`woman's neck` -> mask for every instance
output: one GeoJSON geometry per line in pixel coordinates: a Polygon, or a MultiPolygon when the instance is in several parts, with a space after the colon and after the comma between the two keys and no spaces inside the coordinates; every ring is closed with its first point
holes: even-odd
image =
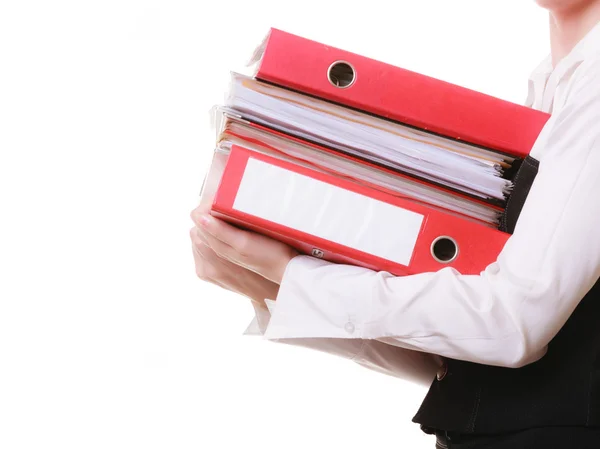
{"type": "Polygon", "coordinates": [[[563,9],[550,11],[550,37],[552,60],[553,66],[556,66],[577,44],[600,20],[600,0],[583,1],[571,7],[563,9]]]}

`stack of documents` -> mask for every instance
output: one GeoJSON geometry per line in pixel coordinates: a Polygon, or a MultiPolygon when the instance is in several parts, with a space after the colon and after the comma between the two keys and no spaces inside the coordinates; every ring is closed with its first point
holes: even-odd
{"type": "Polygon", "coordinates": [[[452,266],[467,272],[480,270],[493,261],[508,236],[497,229],[517,171],[548,118],[546,114],[400,68],[273,29],[252,58],[257,67],[252,77],[233,72],[224,104],[215,107],[217,138],[214,160],[202,195],[213,203],[213,213],[240,226],[281,239],[314,256],[403,274],[452,266]],[[351,229],[342,240],[324,229],[351,229]],[[298,209],[307,211],[307,219],[298,221],[298,209]],[[283,196],[271,195],[273,190],[285,192],[283,196]],[[258,203],[269,196],[268,207],[258,203]],[[388,248],[397,248],[391,255],[388,248]]]}
{"type": "Polygon", "coordinates": [[[502,178],[503,171],[511,165],[514,158],[426,133],[324,101],[234,74],[227,106],[231,112],[246,120],[268,126],[293,136],[299,137],[379,164],[484,198],[505,199],[512,184],[511,180],[502,178]]]}

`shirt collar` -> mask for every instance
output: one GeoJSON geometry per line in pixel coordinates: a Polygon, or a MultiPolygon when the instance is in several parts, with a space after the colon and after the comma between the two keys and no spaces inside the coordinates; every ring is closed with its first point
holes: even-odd
{"type": "Polygon", "coordinates": [[[585,59],[596,58],[600,55],[600,22],[598,22],[573,49],[569,56],[576,62],[579,62],[585,59]]]}
{"type": "Polygon", "coordinates": [[[529,79],[529,93],[526,105],[539,108],[541,105],[539,97],[542,95],[546,85],[552,76],[553,83],[560,83],[566,75],[570,74],[583,60],[594,59],[600,57],[600,21],[574,46],[570,53],[553,66],[551,54],[546,57],[542,61],[531,73],[529,79]]]}
{"type": "Polygon", "coordinates": [[[541,79],[547,79],[555,70],[561,72],[566,72],[575,65],[587,59],[594,58],[600,56],[600,21],[575,45],[575,47],[565,57],[557,63],[555,68],[553,65],[551,55],[548,55],[533,71],[530,76],[531,81],[537,81],[541,79]]]}
{"type": "Polygon", "coordinates": [[[551,55],[547,55],[542,61],[531,73],[529,78],[533,81],[537,81],[542,79],[546,79],[549,77],[553,70],[552,60],[551,55]]]}

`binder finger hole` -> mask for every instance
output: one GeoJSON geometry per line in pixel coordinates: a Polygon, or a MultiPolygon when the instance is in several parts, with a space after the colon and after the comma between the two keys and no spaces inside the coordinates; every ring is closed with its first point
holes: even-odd
{"type": "Polygon", "coordinates": [[[350,86],[354,83],[356,76],[354,68],[348,63],[343,61],[339,61],[334,63],[329,67],[327,75],[329,80],[331,84],[339,88],[346,88],[350,86]]]}
{"type": "Polygon", "coordinates": [[[451,238],[446,236],[442,236],[435,239],[431,246],[431,254],[435,260],[441,263],[449,263],[455,260],[458,255],[458,246],[455,241],[451,238]]]}

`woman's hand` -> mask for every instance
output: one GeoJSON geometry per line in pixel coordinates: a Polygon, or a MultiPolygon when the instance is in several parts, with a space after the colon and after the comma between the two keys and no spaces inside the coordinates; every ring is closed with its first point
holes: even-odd
{"type": "Polygon", "coordinates": [[[234,270],[239,273],[239,269],[234,267],[242,267],[275,284],[280,284],[287,265],[299,252],[289,246],[267,237],[251,232],[241,230],[209,215],[208,210],[203,207],[198,207],[190,214],[196,226],[192,231],[192,238],[195,243],[197,256],[204,260],[214,254],[224,261],[220,264],[211,261],[210,266],[218,265],[219,270],[234,270]],[[206,253],[206,246],[212,253],[206,253]]]}
{"type": "Polygon", "coordinates": [[[192,213],[192,218],[206,242],[217,255],[232,262],[237,265],[244,267],[277,284],[281,283],[287,265],[299,252],[285,244],[264,236],[252,232],[241,230],[209,215],[203,208],[197,208],[192,213]]]}
{"type": "Polygon", "coordinates": [[[211,283],[233,292],[240,294],[249,298],[255,303],[261,307],[266,308],[265,299],[276,299],[277,294],[279,289],[279,285],[266,279],[258,274],[223,258],[216,254],[213,249],[209,247],[199,228],[195,227],[190,230],[190,235],[192,242],[196,273],[200,279],[211,283]]]}

